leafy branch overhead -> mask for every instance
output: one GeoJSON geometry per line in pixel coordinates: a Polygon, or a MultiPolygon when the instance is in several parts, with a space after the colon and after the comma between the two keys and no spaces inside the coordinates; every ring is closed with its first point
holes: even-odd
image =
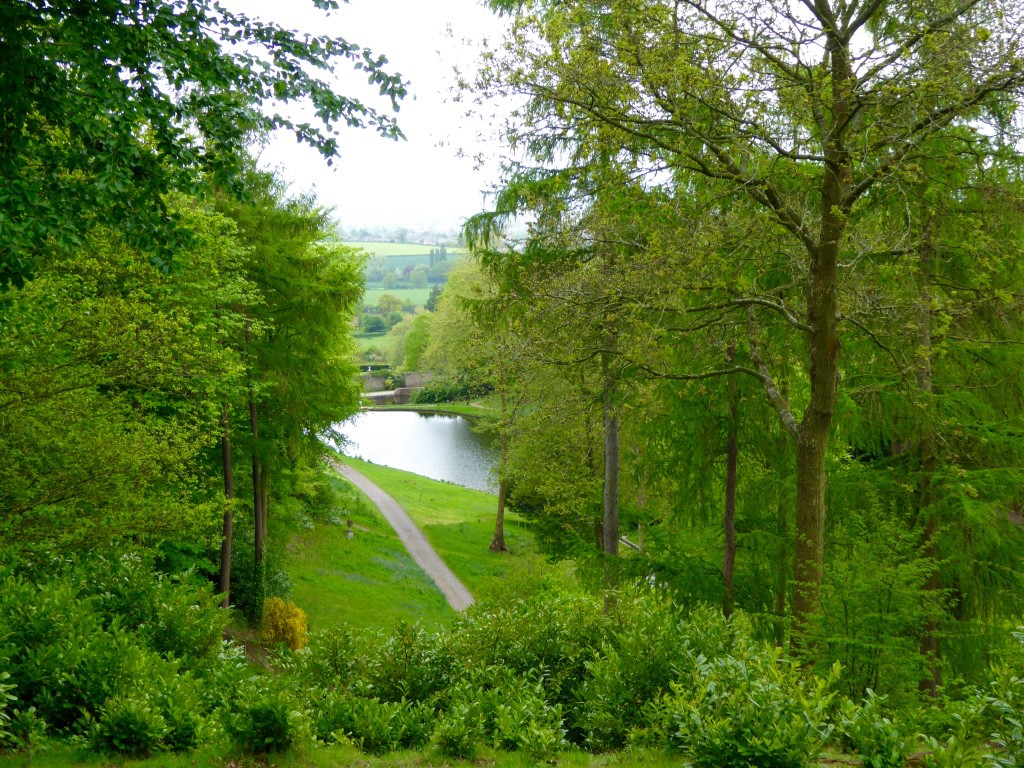
{"type": "MultiPolygon", "coordinates": [[[[322,35],[302,35],[229,9],[215,0],[172,2],[168,0],[57,0],[45,4],[15,0],[0,7],[0,148],[0,286],[25,281],[49,248],[76,246],[93,220],[118,225],[132,240],[166,266],[175,243],[185,237],[161,198],[170,190],[197,191],[209,180],[239,191],[245,146],[252,135],[282,128],[294,132],[297,141],[313,146],[329,162],[338,155],[337,126],[370,127],[391,140],[403,137],[392,113],[406,94],[406,81],[386,70],[387,59],[344,39],[322,35]],[[339,61],[346,61],[377,87],[388,108],[382,109],[336,92],[329,79],[339,61]],[[305,101],[314,109],[315,122],[299,122],[274,110],[274,104],[305,101]]],[[[325,11],[337,10],[337,2],[318,0],[315,5],[325,11]]]]}

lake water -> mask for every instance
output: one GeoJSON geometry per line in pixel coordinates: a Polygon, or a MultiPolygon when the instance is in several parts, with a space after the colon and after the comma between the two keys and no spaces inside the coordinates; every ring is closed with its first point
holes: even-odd
{"type": "Polygon", "coordinates": [[[378,464],[419,474],[433,479],[447,481],[478,490],[497,492],[491,477],[491,471],[497,460],[497,452],[489,437],[472,431],[472,421],[460,416],[404,411],[363,411],[350,421],[336,427],[348,440],[341,450],[346,455],[378,464]]]}

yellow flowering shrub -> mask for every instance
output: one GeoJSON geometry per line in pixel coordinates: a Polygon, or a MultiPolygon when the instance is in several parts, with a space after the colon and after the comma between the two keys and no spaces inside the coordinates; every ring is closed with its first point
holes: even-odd
{"type": "Polygon", "coordinates": [[[305,646],[308,640],[308,631],[307,618],[305,612],[293,603],[285,601],[277,597],[265,599],[263,618],[263,637],[270,642],[284,642],[293,650],[297,650],[305,646]]]}

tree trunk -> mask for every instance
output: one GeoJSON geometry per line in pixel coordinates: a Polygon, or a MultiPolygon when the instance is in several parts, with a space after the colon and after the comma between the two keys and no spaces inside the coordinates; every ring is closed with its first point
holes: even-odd
{"type": "Polygon", "coordinates": [[[507,484],[505,476],[505,467],[508,444],[507,423],[507,398],[504,364],[499,359],[499,378],[501,417],[498,469],[498,476],[499,482],[495,529],[489,548],[490,552],[506,552],[507,548],[504,536],[504,522],[507,491],[507,484]]]}
{"type": "MultiPolygon", "coordinates": [[[[250,376],[247,387],[250,428],[252,443],[251,454],[252,476],[252,491],[254,522],[254,560],[258,573],[263,562],[265,529],[265,516],[264,497],[261,489],[264,483],[263,470],[259,457],[259,420],[252,382],[250,376]]],[[[248,345],[252,340],[248,319],[244,326],[245,341],[248,345]]]]}
{"type": "Polygon", "coordinates": [[[829,133],[825,140],[825,161],[822,182],[820,231],[816,247],[809,247],[809,259],[807,304],[809,401],[796,434],[797,483],[794,575],[796,580],[793,604],[794,633],[792,640],[794,650],[799,651],[808,647],[812,621],[819,611],[823,578],[825,506],[825,459],[838,391],[838,364],[839,342],[837,331],[838,256],[845,227],[848,204],[845,197],[850,175],[850,154],[843,144],[850,117],[849,88],[853,78],[847,45],[831,34],[826,47],[831,66],[833,106],[829,133]]]}
{"type": "Polygon", "coordinates": [[[618,414],[615,405],[615,381],[611,366],[611,354],[605,351],[602,355],[602,367],[605,383],[603,401],[604,443],[604,471],[602,537],[604,562],[604,578],[605,586],[604,609],[606,614],[611,612],[616,602],[614,590],[618,583],[619,525],[619,481],[620,459],[618,414]]]}
{"type": "MultiPolygon", "coordinates": [[[[736,553],[735,509],[736,495],[738,450],[737,431],[738,409],[738,391],[735,376],[728,376],[729,420],[726,457],[726,469],[724,531],[725,550],[723,558],[722,573],[724,590],[722,611],[726,619],[732,615],[734,606],[734,569],[736,553]]],[[[728,362],[733,363],[735,356],[735,350],[731,345],[727,351],[728,362]]]]}
{"type": "Polygon", "coordinates": [[[504,519],[506,499],[507,484],[504,478],[499,479],[497,508],[495,530],[489,549],[492,552],[507,552],[507,547],[504,536],[504,519]]]}
{"type": "Polygon", "coordinates": [[[794,556],[794,569],[795,585],[793,599],[793,611],[794,631],[792,641],[794,650],[799,651],[810,646],[811,625],[819,610],[823,577],[825,504],[825,450],[827,430],[810,431],[803,428],[797,440],[796,463],[797,484],[796,493],[796,522],[794,556]]]}
{"type": "Polygon", "coordinates": [[[778,548],[774,606],[776,619],[775,630],[775,645],[784,648],[786,632],[786,613],[788,590],[790,579],[788,538],[789,534],[789,508],[785,501],[785,497],[780,495],[777,511],[777,520],[779,543],[778,548]]]}
{"type": "MultiPolygon", "coordinates": [[[[936,592],[941,588],[938,572],[939,554],[937,544],[938,521],[934,511],[928,509],[932,502],[932,482],[937,464],[937,443],[930,411],[933,390],[932,361],[933,349],[931,300],[932,256],[930,242],[930,224],[925,224],[919,263],[920,292],[918,312],[917,387],[928,402],[925,423],[921,432],[919,451],[920,466],[918,518],[924,515],[922,546],[924,556],[931,561],[933,568],[925,585],[926,590],[936,592]]],[[[938,622],[933,618],[924,627],[920,641],[920,649],[929,664],[930,674],[919,682],[919,690],[935,696],[942,681],[939,663],[938,622]]]]}
{"type": "Polygon", "coordinates": [[[264,472],[258,454],[259,425],[257,408],[250,388],[249,401],[250,426],[253,442],[253,447],[251,456],[252,472],[252,484],[254,523],[254,561],[258,566],[263,562],[265,525],[265,510],[263,506],[264,497],[262,490],[264,472]]]}
{"type": "Polygon", "coordinates": [[[617,556],[619,549],[619,500],[618,495],[620,458],[619,451],[619,423],[614,401],[615,393],[615,385],[610,367],[610,354],[604,353],[602,357],[602,366],[604,370],[606,384],[604,394],[603,410],[604,430],[604,481],[603,504],[603,552],[609,556],[617,556]]]}
{"type": "Polygon", "coordinates": [[[230,599],[231,573],[231,561],[233,538],[233,501],[235,496],[234,478],[231,449],[229,409],[224,405],[221,418],[222,431],[221,446],[222,461],[226,506],[223,521],[223,533],[220,569],[218,584],[218,593],[223,595],[221,607],[228,608],[230,599]]]}

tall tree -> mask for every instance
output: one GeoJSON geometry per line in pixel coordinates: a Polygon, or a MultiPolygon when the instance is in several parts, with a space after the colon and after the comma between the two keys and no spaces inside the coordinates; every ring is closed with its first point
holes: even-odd
{"type": "Polygon", "coordinates": [[[245,308],[246,326],[236,340],[247,363],[247,394],[234,410],[247,414],[248,436],[245,443],[250,455],[254,559],[258,576],[265,555],[272,477],[285,484],[300,466],[316,463],[327,451],[321,439],[359,408],[360,387],[350,326],[362,296],[363,255],[341,244],[323,242],[330,230],[327,214],[310,196],[289,197],[282,182],[269,173],[250,171],[247,180],[247,201],[240,202],[225,196],[218,200],[223,210],[237,222],[239,240],[251,249],[246,264],[246,275],[257,289],[260,299],[245,308]]]}
{"type": "MultiPolygon", "coordinates": [[[[365,72],[394,110],[407,89],[400,76],[386,73],[386,59],[345,40],[324,35],[305,36],[228,9],[213,0],[105,0],[84,5],[77,0],[11,0],[0,7],[0,89],[6,94],[0,107],[0,176],[5,182],[0,201],[0,287],[27,279],[51,247],[76,247],[97,218],[123,232],[129,243],[168,263],[177,244],[187,240],[188,230],[163,200],[170,190],[196,191],[210,181],[238,190],[244,173],[248,132],[286,128],[329,160],[339,154],[336,125],[370,125],[392,139],[401,135],[391,116],[336,92],[326,79],[340,59],[365,72]],[[276,103],[306,101],[315,111],[315,121],[299,123],[273,110],[276,103]]],[[[339,8],[336,0],[312,0],[326,12],[339,8]]]]}
{"type": "Polygon", "coordinates": [[[800,318],[781,295],[762,292],[759,282],[724,292],[722,304],[748,315],[748,365],[734,368],[759,380],[784,429],[792,436],[796,459],[795,590],[793,608],[798,640],[805,636],[820,606],[826,513],[826,457],[840,391],[840,353],[845,335],[864,331],[843,321],[840,294],[850,267],[869,267],[876,254],[861,249],[855,233],[878,191],[921,160],[932,139],[964,122],[1007,111],[1024,84],[1024,10],[998,1],[952,0],[904,9],[877,2],[817,2],[612,0],[571,4],[493,0],[493,7],[519,12],[508,59],[483,70],[483,88],[519,92],[528,99],[522,120],[509,128],[509,140],[545,163],[601,164],[610,140],[641,174],[664,170],[682,193],[699,181],[718,199],[745,198],[759,210],[757,239],[777,241],[792,261],[785,283],[804,309],[800,318]],[[806,400],[794,401],[779,385],[762,332],[764,314],[784,319],[805,345],[801,376],[806,383],[806,400]],[[941,49],[946,66],[937,71],[932,53],[941,49]]]}

